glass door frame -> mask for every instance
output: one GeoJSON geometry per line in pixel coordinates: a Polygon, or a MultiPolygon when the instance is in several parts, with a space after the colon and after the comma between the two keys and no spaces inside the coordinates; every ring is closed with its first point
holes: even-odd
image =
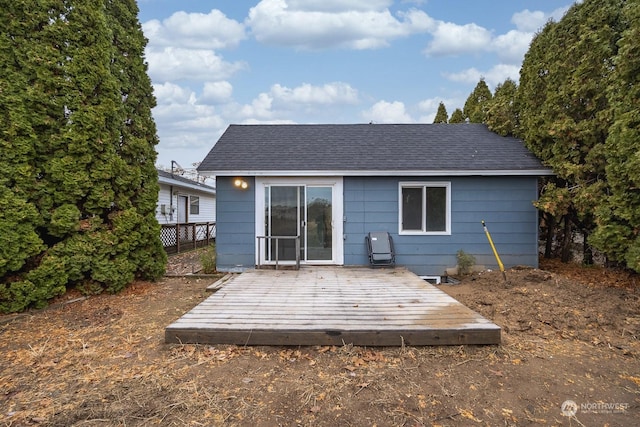
{"type": "MultiPolygon", "coordinates": [[[[316,187],[332,187],[332,219],[331,223],[332,229],[332,260],[311,260],[301,259],[299,263],[310,265],[343,265],[344,261],[343,232],[343,177],[256,177],[255,194],[255,228],[256,236],[262,236],[266,235],[265,224],[265,189],[269,186],[293,186],[316,187]]],[[[265,239],[256,239],[256,265],[269,265],[276,263],[267,259],[266,254],[265,239]]],[[[300,243],[305,245],[304,254],[307,258],[306,244],[306,236],[300,239],[300,243]]],[[[295,264],[295,261],[279,261],[279,265],[295,264]]],[[[304,220],[307,221],[306,215],[307,211],[306,200],[300,202],[304,204],[305,216],[304,220]]],[[[305,200],[306,198],[306,187],[305,189],[305,200]]]]}

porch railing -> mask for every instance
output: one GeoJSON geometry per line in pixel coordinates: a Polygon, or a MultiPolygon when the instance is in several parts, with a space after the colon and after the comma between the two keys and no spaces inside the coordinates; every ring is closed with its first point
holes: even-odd
{"type": "Polygon", "coordinates": [[[166,253],[171,254],[206,246],[215,240],[216,232],[216,222],[206,222],[202,223],[165,224],[161,224],[161,240],[166,253]]]}
{"type": "Polygon", "coordinates": [[[257,268],[261,268],[260,260],[262,259],[262,246],[261,241],[265,241],[265,260],[266,258],[267,249],[266,245],[273,240],[275,240],[275,268],[277,271],[279,264],[279,245],[281,240],[295,240],[295,268],[298,269],[300,268],[300,236],[256,236],[258,243],[257,268]]]}

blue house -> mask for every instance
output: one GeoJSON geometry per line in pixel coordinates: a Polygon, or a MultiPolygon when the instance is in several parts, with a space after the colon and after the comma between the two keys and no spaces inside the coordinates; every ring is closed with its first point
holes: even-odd
{"type": "Polygon", "coordinates": [[[197,169],[201,175],[215,175],[217,182],[217,266],[220,271],[240,271],[260,265],[300,263],[304,265],[369,265],[365,236],[372,231],[389,231],[395,245],[396,263],[421,276],[439,276],[457,263],[456,254],[460,249],[474,256],[479,264],[495,269],[497,264],[481,223],[486,221],[497,249],[505,266],[538,265],[538,213],[532,202],[538,198],[538,177],[553,174],[518,139],[498,136],[482,124],[323,124],[319,125],[230,125],[197,169]]]}

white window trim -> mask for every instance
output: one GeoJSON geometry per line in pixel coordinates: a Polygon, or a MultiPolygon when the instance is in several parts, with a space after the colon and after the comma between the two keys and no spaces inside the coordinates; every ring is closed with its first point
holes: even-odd
{"type": "Polygon", "coordinates": [[[437,181],[404,181],[399,182],[398,191],[398,235],[429,235],[433,236],[440,235],[451,235],[451,182],[437,181]],[[424,214],[426,207],[426,199],[424,196],[424,187],[442,187],[446,189],[446,229],[443,231],[428,231],[424,230],[425,225],[424,214]],[[402,225],[403,211],[402,204],[402,189],[405,187],[423,187],[423,204],[422,208],[423,212],[423,228],[421,231],[411,230],[403,230],[402,225]]]}
{"type": "MultiPolygon", "coordinates": [[[[326,262],[317,261],[313,264],[344,265],[344,204],[343,177],[256,177],[255,186],[255,230],[256,236],[265,234],[264,214],[265,210],[265,188],[268,186],[291,185],[320,186],[329,186],[333,187],[333,204],[334,232],[333,237],[335,245],[334,250],[334,259],[326,262]]],[[[255,260],[256,264],[270,264],[264,259],[265,253],[261,252],[261,259],[257,259],[259,251],[257,239],[256,238],[255,253],[255,260]]],[[[306,264],[306,262],[301,262],[301,264],[306,264]]]]}

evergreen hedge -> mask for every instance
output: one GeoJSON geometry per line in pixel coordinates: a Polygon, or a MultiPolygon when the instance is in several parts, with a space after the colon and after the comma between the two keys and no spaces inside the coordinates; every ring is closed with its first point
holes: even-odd
{"type": "Polygon", "coordinates": [[[155,280],[164,273],[166,258],[160,239],[160,227],[155,218],[159,185],[155,167],[157,136],[151,112],[155,102],[143,55],[146,43],[137,16],[138,10],[135,0],[17,0],[6,4],[0,17],[0,131],[0,250],[0,312],[13,312],[44,305],[48,300],[74,286],[88,292],[117,292],[137,278],[155,280]]]}

